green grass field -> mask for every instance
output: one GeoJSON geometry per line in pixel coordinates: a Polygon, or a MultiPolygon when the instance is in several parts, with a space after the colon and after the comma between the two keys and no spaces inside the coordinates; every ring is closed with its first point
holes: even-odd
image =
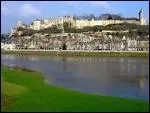
{"type": "Polygon", "coordinates": [[[149,102],[147,102],[140,100],[136,100],[120,98],[107,96],[102,96],[91,94],[82,93],[75,91],[70,90],[63,88],[59,88],[51,85],[45,84],[42,76],[37,72],[30,72],[13,69],[4,66],[1,68],[2,72],[1,76],[2,94],[1,107],[1,111],[54,111],[62,111],[60,112],[67,111],[99,111],[104,111],[102,112],[111,111],[118,111],[116,112],[123,111],[138,111],[140,112],[145,111],[149,111],[149,102]]]}

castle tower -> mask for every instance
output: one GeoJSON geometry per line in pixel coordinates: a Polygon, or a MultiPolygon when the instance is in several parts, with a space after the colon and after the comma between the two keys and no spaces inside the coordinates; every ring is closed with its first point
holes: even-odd
{"type": "Polygon", "coordinates": [[[146,21],[145,21],[142,9],[141,9],[139,13],[139,21],[140,25],[146,25],[146,21]]]}
{"type": "Polygon", "coordinates": [[[41,21],[37,19],[33,21],[33,26],[34,30],[40,30],[41,28],[41,21]]]}
{"type": "Polygon", "coordinates": [[[64,30],[64,17],[61,17],[61,25],[62,33],[66,32],[64,30]]]}
{"type": "Polygon", "coordinates": [[[22,21],[18,21],[17,23],[17,27],[21,27],[22,25],[22,21]]]}

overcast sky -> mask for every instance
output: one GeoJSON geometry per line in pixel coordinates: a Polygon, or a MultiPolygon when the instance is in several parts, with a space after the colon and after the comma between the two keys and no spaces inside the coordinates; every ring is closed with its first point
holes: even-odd
{"type": "Polygon", "coordinates": [[[51,17],[54,17],[68,15],[75,15],[92,14],[99,15],[105,13],[120,14],[125,17],[134,17],[138,18],[138,13],[141,8],[143,8],[144,16],[147,20],[148,22],[149,20],[149,2],[147,1],[2,1],[1,4],[1,32],[3,33],[10,32],[11,28],[16,26],[17,21],[20,20],[27,24],[29,24],[33,21],[32,20],[39,18],[40,19],[47,19],[51,17]]]}

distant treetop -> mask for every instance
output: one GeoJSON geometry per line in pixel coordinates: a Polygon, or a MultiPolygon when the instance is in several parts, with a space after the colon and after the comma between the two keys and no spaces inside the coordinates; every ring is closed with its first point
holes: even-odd
{"type": "Polygon", "coordinates": [[[93,20],[91,19],[98,20],[111,20],[109,19],[116,20],[137,20],[137,21],[140,19],[132,17],[130,18],[122,17],[118,14],[111,14],[105,13],[107,14],[102,14],[98,16],[96,16],[93,14],[78,16],[74,16],[74,19],[77,20],[82,20],[80,19],[85,20],[93,20]]]}

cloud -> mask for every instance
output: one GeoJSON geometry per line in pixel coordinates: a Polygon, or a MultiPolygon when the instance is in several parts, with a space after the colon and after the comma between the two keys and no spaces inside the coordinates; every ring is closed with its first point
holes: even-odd
{"type": "Polygon", "coordinates": [[[99,6],[102,8],[110,8],[110,4],[108,2],[104,1],[88,1],[88,3],[92,5],[99,6]]]}
{"type": "Polygon", "coordinates": [[[33,4],[27,3],[23,3],[25,4],[18,2],[8,2],[1,4],[1,15],[13,18],[23,18],[21,17],[26,18],[35,16],[39,16],[41,15],[41,11],[37,8],[32,5],[33,4]]]}
{"type": "Polygon", "coordinates": [[[26,17],[37,16],[41,15],[41,11],[33,6],[32,4],[23,4],[22,8],[21,6],[21,11],[20,12],[23,17],[26,17]]]}
{"type": "Polygon", "coordinates": [[[118,12],[115,7],[112,6],[110,2],[104,1],[88,1],[88,3],[95,6],[95,7],[99,7],[101,13],[117,13],[118,12]]]}

